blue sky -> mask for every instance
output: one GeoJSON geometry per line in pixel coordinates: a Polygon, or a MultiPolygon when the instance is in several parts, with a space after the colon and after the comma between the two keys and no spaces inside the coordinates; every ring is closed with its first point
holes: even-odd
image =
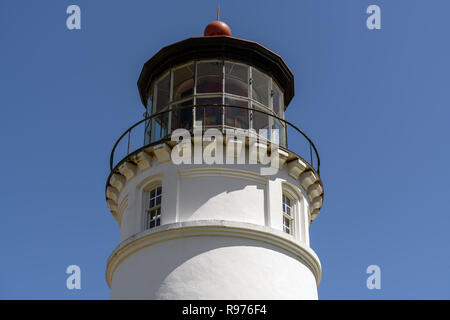
{"type": "MultiPolygon", "coordinates": [[[[324,274],[319,290],[320,299],[450,299],[450,266],[449,249],[450,205],[447,201],[450,188],[449,107],[450,43],[448,39],[448,0],[398,0],[394,1],[360,0],[300,0],[296,1],[222,0],[220,17],[230,25],[234,36],[258,42],[281,55],[295,74],[295,96],[287,110],[287,119],[299,126],[313,139],[322,158],[321,174],[325,190],[325,201],[321,213],[311,227],[311,245],[321,259],[324,274]],[[373,31],[366,29],[366,7],[377,3],[382,9],[382,29],[373,31]],[[381,266],[381,290],[368,290],[366,286],[366,268],[373,264],[381,266]]],[[[142,118],[143,108],[139,99],[136,82],[144,62],[164,46],[189,37],[202,35],[204,27],[216,16],[217,0],[173,1],[83,1],[44,0],[40,1],[0,0],[0,164],[2,181],[0,188],[2,219],[0,226],[0,299],[108,299],[109,292],[104,275],[106,258],[119,242],[119,229],[104,200],[104,184],[109,172],[109,155],[116,138],[132,124],[142,118]],[[82,17],[82,30],[70,31],[66,28],[66,8],[71,4],[80,5],[82,17]],[[78,264],[82,272],[82,290],[66,289],[66,266],[78,264]]]]}

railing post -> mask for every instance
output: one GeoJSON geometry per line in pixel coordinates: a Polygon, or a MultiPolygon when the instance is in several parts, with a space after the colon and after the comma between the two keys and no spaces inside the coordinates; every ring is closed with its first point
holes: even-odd
{"type": "MultiPolygon", "coordinates": [[[[308,136],[300,129],[288,121],[279,117],[273,115],[266,112],[260,111],[252,108],[240,106],[231,106],[223,104],[220,105],[214,104],[207,105],[197,105],[187,106],[166,110],[156,114],[154,114],[136,123],[123,133],[116,142],[111,153],[110,162],[111,171],[113,170],[115,153],[116,148],[120,142],[123,142],[123,138],[128,134],[127,157],[131,152],[135,152],[135,150],[130,150],[131,146],[131,133],[134,128],[144,122],[144,135],[146,136],[147,132],[151,133],[149,139],[148,143],[144,136],[144,144],[149,143],[154,143],[157,128],[155,126],[157,117],[161,120],[161,124],[163,124],[162,116],[165,114],[172,114],[172,112],[179,112],[180,109],[191,108],[193,119],[198,120],[197,117],[197,108],[202,108],[202,131],[205,131],[206,127],[206,113],[208,108],[216,107],[220,110],[222,110],[222,128],[225,128],[227,108],[240,109],[246,109],[249,114],[249,129],[253,128],[253,112],[259,112],[265,114],[273,118],[277,119],[284,124],[284,147],[288,148],[288,125],[301,134],[309,142],[310,160],[310,165],[314,168],[314,158],[312,154],[314,151],[317,164],[316,172],[320,174],[320,158],[317,150],[314,144],[308,136]]],[[[162,131],[164,127],[160,125],[159,131],[160,135],[159,139],[162,139],[162,131]]],[[[305,149],[305,159],[307,157],[305,149]]],[[[192,126],[195,127],[195,121],[192,126]]],[[[167,135],[170,133],[167,130],[167,135]]],[[[133,146],[134,149],[137,146],[133,146]]]]}

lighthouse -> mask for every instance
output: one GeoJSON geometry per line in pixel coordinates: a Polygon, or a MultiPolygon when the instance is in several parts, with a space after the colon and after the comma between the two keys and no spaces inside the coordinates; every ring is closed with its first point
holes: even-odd
{"type": "Polygon", "coordinates": [[[309,227],[319,214],[323,201],[323,185],[320,176],[320,160],[315,143],[299,128],[298,119],[286,119],[285,112],[294,95],[294,75],[279,55],[255,42],[233,37],[230,28],[224,22],[217,20],[207,25],[203,36],[193,37],[164,47],[144,64],[137,83],[141,100],[145,110],[143,119],[129,127],[115,142],[110,159],[111,171],[106,181],[105,196],[110,211],[120,228],[120,241],[107,260],[106,277],[111,299],[318,299],[318,288],[321,278],[321,265],[318,257],[310,246],[309,227]]]}

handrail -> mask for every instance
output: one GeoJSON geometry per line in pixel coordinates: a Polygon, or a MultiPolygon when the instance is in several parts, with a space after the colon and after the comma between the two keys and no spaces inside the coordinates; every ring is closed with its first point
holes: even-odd
{"type": "MultiPolygon", "coordinates": [[[[286,131],[286,149],[287,147],[287,127],[288,125],[293,128],[298,132],[302,134],[305,139],[309,142],[310,146],[310,150],[313,149],[317,160],[317,166],[316,171],[320,176],[320,159],[319,154],[316,147],[310,138],[300,129],[292,123],[273,114],[263,111],[246,107],[226,104],[196,104],[198,105],[179,106],[168,109],[154,114],[139,121],[127,129],[118,139],[115,143],[111,152],[110,159],[110,168],[112,172],[114,169],[114,154],[118,145],[123,138],[128,134],[128,142],[127,157],[130,153],[130,136],[132,130],[143,122],[150,121],[164,114],[169,113],[175,111],[186,109],[192,109],[198,107],[204,108],[209,107],[227,107],[235,109],[245,109],[254,112],[258,112],[274,118],[283,123],[286,131]]],[[[314,168],[313,164],[312,151],[310,151],[310,165],[314,168]]],[[[155,141],[148,144],[149,145],[155,143],[159,141],[155,141]]],[[[159,140],[160,142],[166,138],[163,138],[159,140]]],[[[146,146],[143,143],[142,147],[146,146]]]]}

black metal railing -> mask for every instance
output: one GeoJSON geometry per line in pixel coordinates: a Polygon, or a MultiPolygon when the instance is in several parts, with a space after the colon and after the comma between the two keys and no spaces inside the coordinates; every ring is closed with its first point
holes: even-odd
{"type": "Polygon", "coordinates": [[[296,153],[306,161],[320,174],[320,158],[316,147],[309,137],[300,129],[288,121],[268,112],[243,106],[216,104],[208,104],[204,105],[180,105],[154,114],[136,123],[123,133],[115,143],[110,156],[110,166],[111,172],[129,156],[148,146],[169,140],[172,131],[179,128],[184,128],[191,131],[195,128],[193,119],[202,121],[202,130],[210,128],[246,130],[252,129],[256,130],[267,129],[268,124],[272,123],[272,128],[279,129],[279,135],[274,139],[270,135],[271,130],[267,130],[267,136],[259,136],[272,142],[276,139],[280,147],[288,149],[288,139],[290,144],[289,150],[296,153]],[[119,162],[114,162],[120,152],[119,162]],[[248,115],[248,121],[245,120],[248,115]]]}

